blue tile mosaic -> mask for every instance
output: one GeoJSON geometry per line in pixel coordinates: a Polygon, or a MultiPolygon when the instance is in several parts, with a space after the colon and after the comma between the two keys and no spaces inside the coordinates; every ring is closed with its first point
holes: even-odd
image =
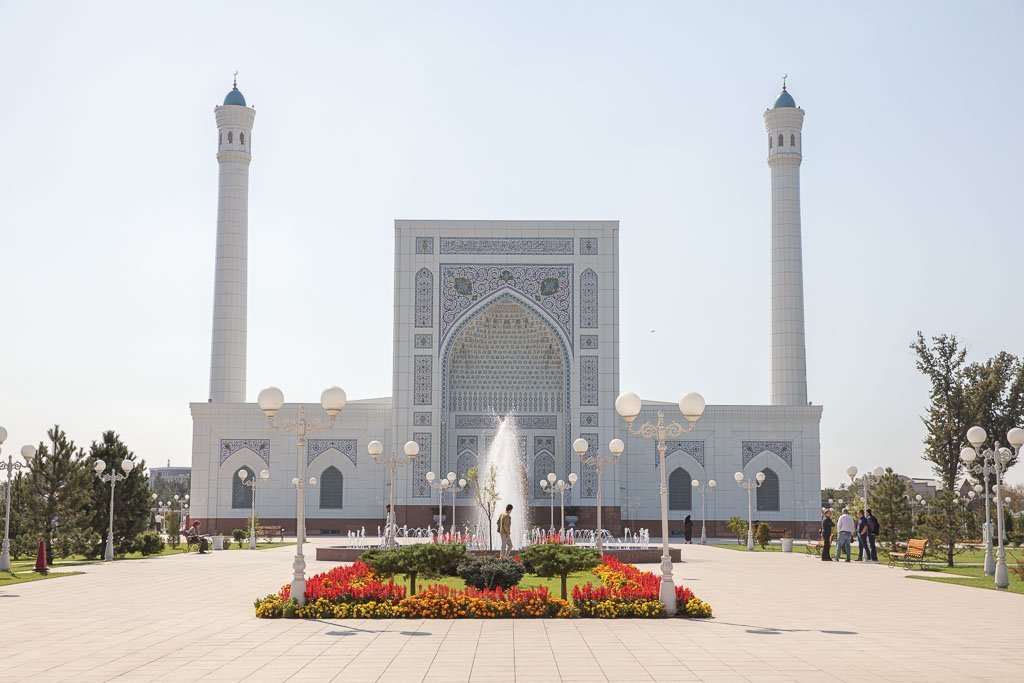
{"type": "Polygon", "coordinates": [[[329,450],[333,449],[345,456],[351,461],[353,465],[357,465],[357,439],[307,439],[307,465],[311,464],[316,458],[329,450]]]}
{"type": "Polygon", "coordinates": [[[264,460],[264,462],[269,466],[271,453],[269,439],[222,439],[220,442],[220,463],[222,464],[235,453],[244,449],[248,449],[264,460]]]}
{"type": "Polygon", "coordinates": [[[742,441],[742,461],[744,467],[754,458],[763,452],[767,451],[776,455],[792,468],[792,441],[742,441]]]}
{"type": "Polygon", "coordinates": [[[440,237],[440,254],[479,254],[512,255],[526,254],[537,255],[573,255],[573,238],[502,237],[469,237],[465,238],[451,237],[440,237]]]}

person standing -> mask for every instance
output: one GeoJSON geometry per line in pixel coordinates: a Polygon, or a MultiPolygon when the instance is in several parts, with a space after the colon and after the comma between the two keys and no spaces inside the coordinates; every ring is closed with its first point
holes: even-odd
{"type": "Polygon", "coordinates": [[[865,515],[865,511],[862,509],[858,511],[857,528],[856,526],[858,545],[858,562],[870,561],[870,552],[868,548],[867,540],[869,528],[869,524],[865,515]]]}
{"type": "Polygon", "coordinates": [[[839,519],[836,526],[838,534],[836,555],[834,559],[837,563],[844,549],[846,553],[846,563],[851,562],[851,543],[853,534],[856,528],[856,524],[850,515],[848,508],[843,508],[842,514],[839,519]]]}
{"type": "Polygon", "coordinates": [[[506,506],[505,512],[499,515],[497,522],[497,530],[501,539],[501,557],[510,557],[513,549],[511,535],[511,511],[514,509],[511,503],[506,506]]]}
{"type": "Polygon", "coordinates": [[[822,548],[821,561],[832,561],[830,552],[833,528],[834,524],[830,517],[831,511],[826,509],[823,513],[822,525],[820,533],[822,548]]]}
{"type": "Polygon", "coordinates": [[[868,542],[869,562],[877,563],[877,546],[876,544],[877,536],[880,530],[880,525],[878,520],[873,514],[871,509],[867,509],[866,519],[868,520],[868,542]]]}
{"type": "Polygon", "coordinates": [[[684,522],[684,538],[686,544],[692,543],[693,523],[690,515],[686,515],[684,522]]]}

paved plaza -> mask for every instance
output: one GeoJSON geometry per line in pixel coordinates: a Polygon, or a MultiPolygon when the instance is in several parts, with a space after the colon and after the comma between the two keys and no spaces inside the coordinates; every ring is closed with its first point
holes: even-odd
{"type": "MultiPolygon", "coordinates": [[[[1024,676],[1024,650],[1020,646],[1024,596],[902,578],[905,572],[880,565],[826,564],[801,554],[747,553],[690,545],[682,550],[687,563],[676,565],[676,577],[713,604],[716,618],[709,620],[510,620],[506,621],[372,620],[256,620],[251,601],[290,580],[291,547],[157,558],[83,567],[84,575],[0,588],[0,635],[6,651],[0,661],[0,681],[208,680],[311,681],[531,681],[844,680],[1021,680],[1024,676]]],[[[327,570],[329,563],[310,562],[311,572],[327,570]]]]}

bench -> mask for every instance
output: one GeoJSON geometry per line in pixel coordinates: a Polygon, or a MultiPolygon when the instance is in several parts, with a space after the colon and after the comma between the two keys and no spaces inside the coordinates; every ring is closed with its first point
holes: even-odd
{"type": "Polygon", "coordinates": [[[923,570],[923,563],[927,546],[927,540],[921,539],[910,539],[907,544],[906,550],[899,552],[889,551],[889,561],[888,566],[891,568],[896,566],[897,562],[902,563],[905,569],[910,569],[913,563],[917,563],[923,570]]]}
{"type": "Polygon", "coordinates": [[[284,526],[264,525],[259,525],[256,530],[257,539],[264,539],[267,544],[276,540],[284,541],[284,526]]]}
{"type": "Polygon", "coordinates": [[[769,538],[772,540],[779,540],[785,537],[787,532],[785,529],[781,529],[769,528],[769,538]]]}
{"type": "Polygon", "coordinates": [[[808,540],[808,541],[805,547],[806,553],[809,555],[820,555],[822,550],[822,541],[819,537],[818,539],[808,540]]]}

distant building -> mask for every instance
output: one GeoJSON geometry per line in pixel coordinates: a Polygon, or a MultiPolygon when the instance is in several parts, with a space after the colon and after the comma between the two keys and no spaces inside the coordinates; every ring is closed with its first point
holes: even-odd
{"type": "Polygon", "coordinates": [[[916,497],[919,493],[924,500],[931,500],[935,498],[938,492],[942,490],[942,484],[937,479],[906,477],[900,475],[900,479],[908,482],[912,491],[912,497],[916,497]]]}
{"type": "Polygon", "coordinates": [[[178,466],[172,467],[169,460],[166,467],[153,467],[149,468],[150,480],[150,486],[155,487],[159,481],[172,482],[184,484],[189,484],[191,477],[191,467],[185,466],[186,467],[178,466]]]}

